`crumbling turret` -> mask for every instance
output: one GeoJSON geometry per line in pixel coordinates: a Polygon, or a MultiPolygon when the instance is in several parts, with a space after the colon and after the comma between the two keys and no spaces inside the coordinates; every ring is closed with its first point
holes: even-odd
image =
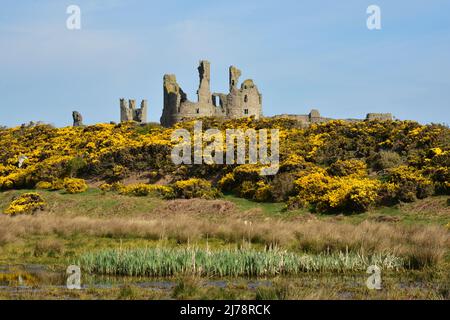
{"type": "Polygon", "coordinates": [[[128,101],[121,97],[120,102],[120,106],[121,122],[134,121],[141,123],[147,123],[147,100],[142,100],[141,103],[140,108],[136,108],[136,100],[132,99],[128,100],[128,101]]]}
{"type": "Polygon", "coordinates": [[[235,88],[237,88],[237,85],[239,81],[239,79],[241,75],[241,71],[237,68],[233,66],[230,66],[229,69],[229,88],[230,92],[235,88]]]}
{"type": "Polygon", "coordinates": [[[197,92],[198,96],[198,101],[199,103],[210,104],[212,103],[212,98],[210,88],[210,63],[205,60],[201,60],[198,69],[200,81],[199,79],[199,88],[197,92]]]}

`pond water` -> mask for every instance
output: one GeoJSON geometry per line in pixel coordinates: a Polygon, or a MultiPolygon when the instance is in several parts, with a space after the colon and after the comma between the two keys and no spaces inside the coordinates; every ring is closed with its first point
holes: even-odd
{"type": "MultiPolygon", "coordinates": [[[[366,281],[369,276],[365,272],[346,274],[328,274],[308,273],[294,277],[280,277],[276,279],[228,278],[198,278],[197,284],[202,287],[212,287],[221,288],[236,287],[246,291],[254,291],[260,287],[276,287],[276,282],[281,278],[301,290],[305,289],[321,291],[325,288],[338,293],[337,297],[344,299],[352,299],[356,291],[360,292],[366,290],[366,281]]],[[[67,289],[67,280],[68,276],[64,270],[53,269],[43,265],[30,265],[0,265],[0,292],[7,296],[11,293],[13,297],[17,294],[31,292],[36,293],[67,289]]],[[[81,273],[81,290],[98,289],[108,289],[121,288],[127,285],[131,285],[146,290],[169,293],[181,282],[179,277],[165,278],[107,276],[85,274],[81,273]]],[[[448,296],[448,285],[443,285],[442,281],[446,282],[449,279],[430,279],[429,275],[419,272],[403,271],[403,272],[383,274],[383,285],[389,292],[400,291],[408,297],[410,292],[414,296],[414,292],[420,291],[437,292],[442,296],[448,296]]]]}
{"type": "MultiPolygon", "coordinates": [[[[0,290],[32,289],[34,290],[54,288],[66,288],[68,275],[63,271],[55,271],[43,265],[23,265],[11,266],[0,265],[0,290]]],[[[172,290],[178,283],[178,278],[160,278],[138,277],[108,276],[82,274],[82,289],[95,288],[101,289],[108,288],[120,287],[127,284],[132,284],[136,287],[159,290],[172,290]]],[[[202,286],[211,286],[225,288],[230,285],[237,285],[241,283],[238,279],[234,281],[233,280],[209,279],[205,278],[202,282],[202,286]]],[[[269,280],[246,279],[248,289],[255,289],[261,286],[271,286],[272,282],[269,280]]]]}

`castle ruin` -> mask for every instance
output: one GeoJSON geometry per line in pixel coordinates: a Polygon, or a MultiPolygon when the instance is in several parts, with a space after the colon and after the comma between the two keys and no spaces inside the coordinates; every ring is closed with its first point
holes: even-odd
{"type": "Polygon", "coordinates": [[[312,109],[309,114],[282,114],[273,116],[272,118],[277,119],[285,118],[298,121],[299,122],[305,125],[324,122],[332,120],[331,118],[326,118],[321,116],[319,110],[315,109],[312,109]]]}
{"type": "Polygon", "coordinates": [[[186,94],[177,83],[176,76],[172,74],[168,74],[164,75],[163,82],[164,101],[163,112],[160,121],[162,126],[169,127],[178,122],[203,117],[213,117],[225,119],[234,119],[253,116],[258,120],[262,115],[262,96],[252,79],[245,80],[238,89],[239,79],[241,75],[241,71],[234,66],[230,66],[229,71],[229,93],[212,93],[210,89],[210,63],[205,60],[201,60],[198,68],[199,76],[199,87],[197,93],[197,102],[193,102],[189,101],[186,94]]]}
{"type": "MultiPolygon", "coordinates": [[[[289,119],[297,121],[303,125],[308,126],[315,123],[320,123],[327,122],[332,120],[336,120],[336,119],[324,117],[321,116],[319,111],[313,108],[309,114],[282,114],[273,116],[270,118],[277,119],[289,119]]],[[[368,113],[366,116],[365,121],[391,121],[394,119],[391,113],[368,113]]],[[[364,121],[363,119],[339,119],[349,122],[353,122],[364,121]]]]}
{"type": "MultiPolygon", "coordinates": [[[[210,62],[201,59],[198,69],[199,79],[199,86],[197,92],[197,102],[191,102],[178,83],[174,74],[165,74],[163,78],[163,111],[160,120],[161,126],[170,127],[179,122],[204,117],[212,117],[225,120],[252,117],[256,119],[263,118],[262,109],[262,96],[252,79],[246,79],[239,87],[240,70],[233,66],[229,66],[229,93],[219,93],[211,92],[210,85],[210,62]]],[[[147,123],[147,100],[142,100],[140,108],[136,108],[136,100],[121,98],[120,103],[121,122],[133,121],[142,124],[147,123]]],[[[269,117],[276,119],[285,118],[297,121],[307,127],[312,124],[330,121],[333,118],[322,117],[318,109],[312,109],[309,114],[282,114],[269,117]]],[[[377,120],[384,121],[394,119],[391,113],[367,113],[365,121],[377,120]]],[[[80,114],[73,112],[74,126],[82,125],[82,118],[80,114]]],[[[364,121],[363,119],[341,119],[345,121],[364,121]]]]}
{"type": "Polygon", "coordinates": [[[120,106],[121,122],[134,121],[141,123],[147,123],[147,100],[142,100],[141,103],[140,108],[136,108],[136,100],[132,99],[128,100],[128,101],[122,98],[120,101],[120,106]]]}

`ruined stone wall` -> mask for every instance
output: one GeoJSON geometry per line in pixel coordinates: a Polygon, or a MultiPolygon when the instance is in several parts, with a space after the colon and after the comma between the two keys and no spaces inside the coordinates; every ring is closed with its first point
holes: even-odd
{"type": "MultiPolygon", "coordinates": [[[[210,86],[210,63],[205,60],[201,60],[198,68],[199,76],[199,87],[197,93],[197,102],[192,102],[188,100],[186,95],[177,83],[175,75],[165,74],[163,88],[164,92],[164,103],[163,112],[160,121],[163,126],[169,127],[180,121],[193,119],[201,117],[214,117],[226,119],[236,119],[253,116],[257,119],[263,117],[262,110],[262,96],[254,82],[250,79],[244,80],[240,87],[238,85],[241,72],[238,68],[230,65],[229,72],[229,93],[211,93],[210,86]]],[[[321,116],[319,110],[313,109],[309,114],[299,115],[288,115],[286,114],[274,116],[273,118],[286,118],[295,120],[307,125],[324,122],[332,120],[321,116]]],[[[365,120],[393,120],[392,114],[388,113],[368,113],[365,120]]],[[[364,121],[357,119],[348,119],[344,121],[364,121]]]]}
{"type": "Polygon", "coordinates": [[[292,114],[281,114],[270,117],[270,118],[277,119],[289,119],[294,120],[305,123],[309,122],[309,118],[308,115],[292,114]]]}
{"type": "MultiPolygon", "coordinates": [[[[276,115],[270,118],[277,119],[282,119],[282,118],[294,120],[299,122],[306,126],[308,126],[314,123],[321,123],[330,121],[335,119],[323,117],[321,116],[319,111],[313,108],[309,114],[284,114],[276,115]]],[[[388,113],[369,113],[365,119],[338,119],[347,122],[360,122],[366,120],[366,121],[375,120],[385,121],[388,120],[393,120],[392,114],[388,113]]]]}
{"type": "Polygon", "coordinates": [[[229,70],[229,85],[230,91],[228,94],[218,93],[211,93],[210,88],[210,63],[205,60],[201,60],[198,68],[199,76],[199,88],[197,92],[197,102],[192,102],[188,100],[186,95],[179,86],[174,75],[165,75],[163,87],[164,93],[164,102],[163,113],[160,120],[163,126],[169,127],[180,121],[202,117],[215,117],[220,118],[233,119],[251,116],[258,118],[262,116],[262,97],[252,80],[245,80],[239,90],[238,83],[241,71],[235,67],[231,66],[229,70]]]}
{"type": "Polygon", "coordinates": [[[373,120],[379,120],[384,121],[389,120],[393,120],[393,117],[391,113],[368,113],[366,117],[366,120],[370,121],[373,120]]]}
{"type": "Polygon", "coordinates": [[[273,118],[277,119],[284,118],[295,120],[303,123],[308,125],[308,124],[325,122],[333,119],[329,118],[326,118],[321,116],[319,111],[316,109],[312,109],[309,114],[283,114],[274,116],[273,118]]]}
{"type": "Polygon", "coordinates": [[[136,108],[136,100],[133,99],[127,100],[121,97],[120,102],[120,118],[121,122],[134,121],[141,123],[147,123],[147,111],[148,105],[147,100],[142,100],[141,103],[140,108],[136,108]]]}
{"type": "Polygon", "coordinates": [[[141,103],[140,108],[135,110],[134,119],[136,121],[142,123],[147,123],[147,114],[148,104],[147,100],[142,100],[141,103]]]}

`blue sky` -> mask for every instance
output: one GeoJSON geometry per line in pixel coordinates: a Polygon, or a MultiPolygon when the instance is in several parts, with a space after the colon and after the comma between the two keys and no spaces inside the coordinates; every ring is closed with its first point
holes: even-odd
{"type": "Polygon", "coordinates": [[[318,108],[323,116],[339,118],[363,118],[367,112],[392,112],[397,118],[449,124],[450,115],[450,0],[369,1],[359,0],[328,1],[271,0],[184,1],[112,0],[2,0],[0,10],[0,124],[12,126],[39,120],[59,126],[71,125],[72,110],[79,110],[88,124],[119,120],[119,97],[149,99],[149,120],[158,122],[162,108],[162,78],[165,73],[175,73],[180,84],[191,100],[195,100],[198,83],[197,65],[200,59],[211,60],[211,90],[217,92],[227,92],[228,65],[234,64],[243,71],[242,79],[253,78],[263,95],[263,110],[265,115],[284,113],[308,113],[311,108],[318,108]],[[366,9],[372,3],[381,7],[382,31],[369,31],[366,26],[366,9]],[[82,30],[73,31],[66,29],[67,7],[72,3],[81,7],[82,30]]]}

